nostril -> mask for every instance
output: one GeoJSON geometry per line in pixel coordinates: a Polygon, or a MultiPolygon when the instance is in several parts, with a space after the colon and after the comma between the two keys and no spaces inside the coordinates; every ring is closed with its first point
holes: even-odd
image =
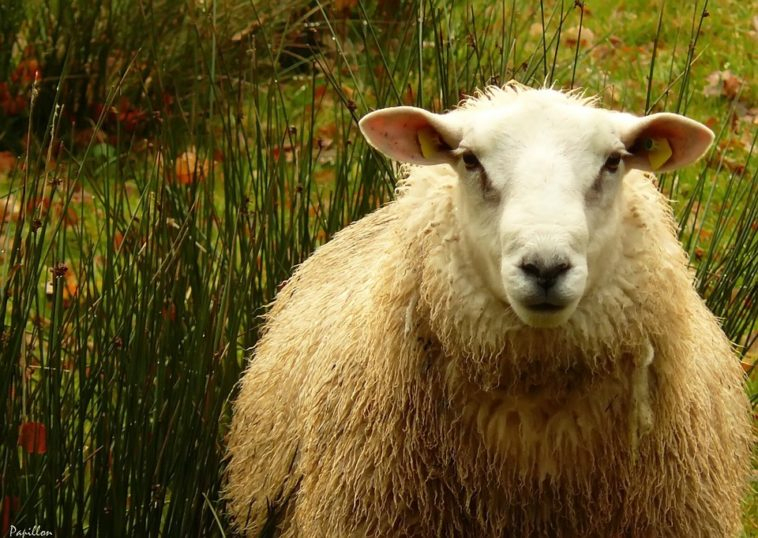
{"type": "Polygon", "coordinates": [[[523,263],[520,267],[524,273],[530,276],[535,277],[541,277],[541,272],[540,268],[536,265],[532,263],[523,263]]]}
{"type": "Polygon", "coordinates": [[[566,262],[549,265],[538,262],[522,262],[519,267],[530,279],[534,280],[542,287],[547,289],[553,286],[559,277],[571,269],[571,264],[566,262]]]}
{"type": "Polygon", "coordinates": [[[554,280],[562,274],[566,272],[571,268],[570,264],[566,263],[561,263],[555,266],[542,270],[542,278],[554,280]]]}

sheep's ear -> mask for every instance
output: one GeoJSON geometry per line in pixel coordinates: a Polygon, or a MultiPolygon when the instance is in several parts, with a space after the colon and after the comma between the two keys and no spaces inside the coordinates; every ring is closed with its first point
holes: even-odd
{"type": "Polygon", "coordinates": [[[714,134],[708,127],[696,121],[680,115],[669,113],[659,113],[641,118],[625,115],[626,119],[621,135],[621,139],[630,155],[625,158],[626,167],[648,171],[663,172],[678,169],[694,162],[701,157],[713,142],[714,134]]]}
{"type": "Polygon", "coordinates": [[[452,151],[457,148],[461,139],[460,129],[450,115],[435,114],[419,108],[404,106],[378,110],[370,113],[360,119],[359,126],[369,144],[387,156],[398,161],[425,165],[455,162],[452,151]]]}

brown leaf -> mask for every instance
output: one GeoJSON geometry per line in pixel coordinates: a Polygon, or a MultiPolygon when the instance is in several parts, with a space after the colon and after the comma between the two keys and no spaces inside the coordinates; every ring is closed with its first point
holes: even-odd
{"type": "Polygon", "coordinates": [[[317,138],[314,144],[318,149],[326,149],[330,147],[337,135],[337,131],[338,131],[336,122],[331,122],[318,127],[317,132],[317,138]]]}
{"type": "Polygon", "coordinates": [[[532,37],[538,37],[542,35],[543,31],[543,26],[540,22],[536,22],[532,24],[531,23],[529,30],[529,35],[532,37]]]}
{"type": "Polygon", "coordinates": [[[336,179],[336,174],[334,168],[324,168],[314,172],[313,179],[316,184],[323,185],[330,185],[334,183],[336,179]]]}
{"type": "Polygon", "coordinates": [[[0,176],[6,175],[15,167],[16,163],[16,157],[10,152],[6,151],[2,151],[0,154],[0,176]]]}
{"type": "Polygon", "coordinates": [[[20,216],[21,205],[17,198],[10,194],[4,198],[0,198],[0,222],[7,222],[11,221],[16,222],[20,216]]]}
{"type": "Polygon", "coordinates": [[[715,71],[706,77],[706,85],[703,91],[704,95],[708,97],[725,97],[728,99],[735,99],[737,96],[744,82],[729,70],[723,71],[715,71]]]}
{"type": "Polygon", "coordinates": [[[175,167],[176,181],[180,184],[185,185],[189,185],[202,180],[207,176],[211,165],[207,159],[199,160],[194,148],[190,148],[179,156],[176,160],[175,167]]]}
{"type": "Polygon", "coordinates": [[[406,87],[406,88],[403,94],[403,104],[408,105],[414,105],[416,101],[415,93],[410,83],[406,87]]]}
{"type": "Polygon", "coordinates": [[[294,162],[293,146],[286,144],[282,146],[274,146],[271,151],[272,151],[272,157],[275,161],[279,160],[282,154],[284,154],[285,162],[294,162]]]}
{"type": "Polygon", "coordinates": [[[65,207],[65,203],[58,201],[53,204],[56,216],[61,217],[64,225],[67,226],[76,226],[79,222],[79,217],[76,211],[73,206],[65,207]]]}
{"type": "Polygon", "coordinates": [[[39,422],[25,422],[20,427],[18,443],[28,454],[46,454],[46,428],[44,424],[39,422]]]}
{"type": "Polygon", "coordinates": [[[334,0],[333,4],[333,8],[338,11],[348,11],[354,8],[357,4],[357,0],[334,0]]]}
{"type": "Polygon", "coordinates": [[[587,26],[583,26],[580,31],[580,27],[573,27],[566,30],[563,37],[565,45],[572,47],[576,46],[578,40],[581,47],[593,46],[595,38],[594,33],[587,26]]]}
{"type": "Polygon", "coordinates": [[[341,85],[341,90],[344,95],[348,99],[354,99],[355,95],[355,90],[345,85],[341,85]]]}
{"type": "Polygon", "coordinates": [[[621,91],[612,84],[606,86],[603,90],[603,100],[607,105],[612,107],[619,104],[620,100],[621,91]]]}
{"type": "Polygon", "coordinates": [[[236,43],[241,41],[247,38],[253,34],[260,26],[259,20],[254,20],[256,21],[251,22],[248,26],[241,30],[237,32],[232,36],[231,40],[236,43]]]}
{"type": "Polygon", "coordinates": [[[100,129],[87,128],[85,129],[77,130],[74,136],[74,144],[79,148],[86,148],[88,146],[107,142],[108,138],[107,134],[100,129]]]}

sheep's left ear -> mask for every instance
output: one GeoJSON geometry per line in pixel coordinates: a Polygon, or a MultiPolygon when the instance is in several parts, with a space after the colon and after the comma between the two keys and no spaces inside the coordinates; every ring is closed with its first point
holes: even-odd
{"type": "Polygon", "coordinates": [[[369,143],[384,154],[398,161],[426,165],[456,162],[452,151],[457,148],[462,137],[460,128],[452,114],[437,114],[415,107],[402,106],[377,110],[366,115],[359,122],[360,129],[369,143]]]}
{"type": "Polygon", "coordinates": [[[630,155],[625,158],[626,167],[648,171],[663,172],[681,168],[698,160],[710,146],[714,138],[713,132],[703,124],[683,116],[670,113],[659,113],[640,118],[623,113],[620,137],[630,155]]]}

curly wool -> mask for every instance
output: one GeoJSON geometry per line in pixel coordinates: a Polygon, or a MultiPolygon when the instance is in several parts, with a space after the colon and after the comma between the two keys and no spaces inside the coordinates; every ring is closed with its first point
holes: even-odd
{"type": "Polygon", "coordinates": [[[455,199],[456,177],[447,166],[413,168],[396,201],[342,231],[301,266],[276,299],[241,385],[229,442],[227,498],[234,523],[246,535],[255,536],[267,525],[286,537],[379,536],[734,536],[740,529],[739,507],[749,468],[750,424],[741,371],[726,337],[693,288],[668,205],[645,174],[631,171],[624,180],[623,260],[588,291],[570,321],[557,329],[530,329],[503,303],[487,294],[460,241],[455,199]]]}

